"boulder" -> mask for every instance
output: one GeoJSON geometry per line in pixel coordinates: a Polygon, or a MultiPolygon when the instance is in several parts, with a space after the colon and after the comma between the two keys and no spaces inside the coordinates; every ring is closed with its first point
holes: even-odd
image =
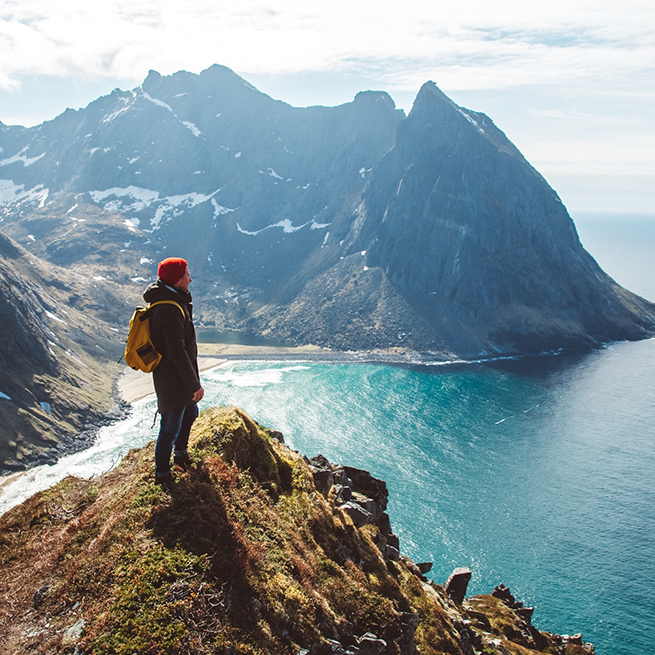
{"type": "Polygon", "coordinates": [[[386,560],[399,561],[400,557],[400,553],[398,549],[391,545],[386,545],[384,552],[384,557],[386,560]]]}
{"type": "Polygon", "coordinates": [[[374,633],[367,633],[357,640],[360,655],[378,655],[387,647],[387,643],[383,639],[379,639],[374,633]]]}
{"type": "Polygon", "coordinates": [[[373,515],[361,506],[353,502],[349,501],[340,506],[341,508],[351,519],[356,527],[360,527],[366,524],[373,524],[373,515]]]}
{"type": "Polygon", "coordinates": [[[322,455],[320,454],[307,460],[309,467],[312,472],[315,486],[318,491],[326,498],[334,483],[331,463],[322,455]]]}
{"type": "Polygon", "coordinates": [[[448,596],[457,604],[462,604],[466,594],[467,589],[472,573],[468,567],[459,567],[454,570],[444,585],[444,589],[448,596]]]}
{"type": "Polygon", "coordinates": [[[344,470],[354,487],[376,502],[382,512],[386,511],[388,494],[386,483],[382,480],[375,478],[367,471],[346,466],[344,470]]]}
{"type": "Polygon", "coordinates": [[[317,490],[325,497],[327,497],[333,485],[333,479],[332,474],[330,471],[322,469],[315,469],[310,466],[313,476],[314,483],[317,490]]]}
{"type": "Polygon", "coordinates": [[[351,500],[352,496],[352,492],[350,487],[344,486],[340,484],[334,484],[332,488],[333,490],[333,494],[334,502],[340,505],[351,500]]]}

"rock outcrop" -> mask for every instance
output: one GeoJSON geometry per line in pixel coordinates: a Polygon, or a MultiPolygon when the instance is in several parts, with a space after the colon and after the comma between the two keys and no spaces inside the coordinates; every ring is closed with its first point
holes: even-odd
{"type": "Polygon", "coordinates": [[[444,590],[449,597],[457,604],[462,604],[464,600],[470,579],[471,579],[472,573],[468,567],[457,567],[452,573],[444,584],[444,590]]]}

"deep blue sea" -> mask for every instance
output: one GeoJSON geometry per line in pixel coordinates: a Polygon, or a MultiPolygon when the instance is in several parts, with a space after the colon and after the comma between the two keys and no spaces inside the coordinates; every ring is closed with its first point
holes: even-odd
{"type": "MultiPolygon", "coordinates": [[[[651,629],[655,622],[655,442],[655,340],[618,344],[584,355],[558,355],[519,361],[507,360],[478,364],[416,367],[288,362],[230,362],[203,375],[206,395],[202,405],[237,404],[262,424],[282,431],[289,445],[310,457],[321,452],[332,461],[365,468],[386,481],[390,492],[388,511],[403,552],[416,560],[435,563],[428,576],[443,584],[454,567],[469,566],[473,572],[468,594],[490,593],[494,586],[503,582],[521,602],[536,607],[532,622],[541,629],[567,634],[582,632],[584,640],[594,642],[598,655],[641,655],[652,651],[651,629]]],[[[655,217],[591,216],[574,216],[583,244],[619,283],[655,302],[655,217]]],[[[34,468],[0,495],[0,513],[67,474],[90,475],[110,469],[128,449],[157,437],[152,425],[154,399],[137,402],[129,419],[103,429],[94,448],[61,460],[56,466],[34,468]]]]}

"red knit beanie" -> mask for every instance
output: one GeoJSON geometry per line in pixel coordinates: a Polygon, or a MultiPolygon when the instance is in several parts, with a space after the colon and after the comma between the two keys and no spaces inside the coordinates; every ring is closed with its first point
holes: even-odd
{"type": "Polygon", "coordinates": [[[166,284],[173,286],[183,277],[187,267],[187,263],[183,258],[169,257],[158,264],[158,277],[166,284]]]}

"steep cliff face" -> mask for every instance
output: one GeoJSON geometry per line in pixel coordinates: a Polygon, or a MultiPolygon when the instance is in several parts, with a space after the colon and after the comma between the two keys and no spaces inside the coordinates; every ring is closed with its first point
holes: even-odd
{"type": "Polygon", "coordinates": [[[80,434],[85,428],[110,419],[102,416],[110,410],[112,381],[119,368],[115,363],[120,342],[118,335],[95,314],[84,314],[88,306],[97,307],[98,296],[90,283],[75,279],[70,272],[50,265],[46,267],[6,237],[0,234],[0,321],[2,325],[2,338],[0,342],[0,472],[24,468],[35,461],[55,461],[64,447],[74,441],[82,448],[92,436],[80,434]]]}
{"type": "Polygon", "coordinates": [[[579,635],[571,639],[539,631],[530,625],[531,608],[521,608],[505,588],[488,595],[465,599],[466,584],[447,583],[446,589],[424,577],[430,567],[401,556],[386,513],[386,485],[365,471],[331,464],[319,456],[308,462],[280,442],[282,435],[259,426],[237,408],[214,408],[203,413],[192,429],[192,467],[166,489],[153,485],[153,445],[130,452],[117,469],[92,481],[69,478],[0,517],[0,626],[5,654],[87,652],[91,653],[258,655],[422,655],[494,653],[584,655],[593,653],[593,645],[583,644],[579,635]]]}
{"type": "Polygon", "coordinates": [[[3,326],[3,337],[0,341],[0,358],[5,365],[0,373],[4,388],[13,385],[10,371],[35,368],[55,376],[59,371],[56,359],[48,347],[48,342],[54,336],[47,326],[49,322],[46,309],[39,294],[39,288],[21,276],[12,265],[12,261],[21,258],[21,252],[9,239],[0,234],[0,321],[3,326]]]}
{"type": "Polygon", "coordinates": [[[522,351],[597,344],[611,339],[644,337],[653,326],[653,306],[625,293],[600,268],[580,244],[575,227],[556,193],[487,117],[458,107],[430,82],[422,87],[409,117],[399,126],[396,144],[380,161],[364,194],[362,231],[359,237],[369,266],[379,266],[394,285],[452,346],[471,353],[477,349],[522,351]]]}
{"type": "MultiPolygon", "coordinates": [[[[140,87],[125,92],[117,90],[77,112],[70,110],[53,120],[29,129],[0,126],[0,221],[3,231],[40,257],[57,264],[95,267],[110,282],[133,287],[134,296],[155,273],[156,261],[168,255],[183,255],[192,267],[198,321],[206,325],[343,349],[384,349],[474,357],[488,353],[531,353],[567,347],[588,348],[612,340],[644,338],[655,331],[655,307],[616,285],[580,245],[573,222],[554,191],[488,117],[457,106],[431,83],[424,84],[407,119],[384,92],[364,92],[340,107],[295,108],[264,95],[224,66],[213,66],[199,75],[182,72],[164,77],[153,71],[140,87]]],[[[112,320],[124,323],[128,309],[117,306],[112,320]]]]}

